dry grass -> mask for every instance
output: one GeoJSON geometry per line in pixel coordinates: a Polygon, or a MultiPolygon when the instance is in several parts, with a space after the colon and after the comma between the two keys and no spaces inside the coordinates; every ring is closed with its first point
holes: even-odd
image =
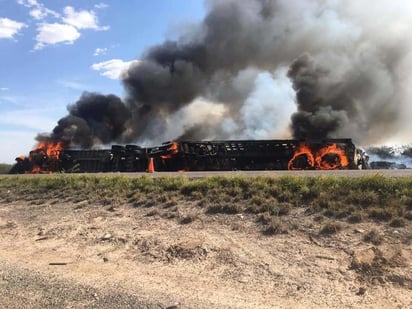
{"type": "Polygon", "coordinates": [[[347,222],[354,224],[362,222],[364,220],[363,215],[360,211],[356,211],[352,213],[347,217],[347,222]]]}
{"type": "Polygon", "coordinates": [[[272,235],[288,233],[286,232],[288,231],[286,226],[280,219],[275,217],[271,217],[266,223],[266,225],[263,231],[264,234],[267,235],[272,235]]]}
{"type": "Polygon", "coordinates": [[[193,222],[198,219],[198,215],[194,213],[190,213],[186,215],[181,218],[180,221],[181,224],[189,224],[193,222]]]}
{"type": "Polygon", "coordinates": [[[9,176],[0,178],[0,202],[9,203],[16,201],[25,201],[35,206],[47,203],[52,205],[61,202],[99,204],[106,208],[126,205],[156,209],[147,213],[153,215],[160,214],[179,221],[183,224],[192,223],[197,217],[189,215],[181,217],[176,207],[188,202],[198,206],[199,211],[212,216],[221,214],[228,215],[248,214],[256,217],[257,221],[264,225],[267,234],[276,234],[285,230],[279,218],[290,215],[295,209],[303,208],[308,217],[316,224],[321,224],[320,235],[331,235],[344,228],[343,222],[356,224],[367,221],[372,221],[384,224],[389,228],[402,228],[410,226],[412,219],[412,177],[388,178],[381,176],[372,176],[358,178],[334,177],[284,177],[280,178],[260,177],[253,178],[239,177],[214,177],[191,180],[185,177],[167,177],[153,178],[145,176],[136,178],[117,176],[99,176],[56,174],[57,175],[21,176],[9,176]]]}
{"type": "Polygon", "coordinates": [[[371,243],[375,245],[381,245],[384,239],[383,235],[376,230],[377,229],[373,229],[364,235],[363,240],[366,242],[371,243]]]}
{"type": "Polygon", "coordinates": [[[343,225],[341,223],[332,221],[330,221],[328,222],[322,226],[319,232],[320,235],[332,235],[337,233],[343,229],[343,225]]]}

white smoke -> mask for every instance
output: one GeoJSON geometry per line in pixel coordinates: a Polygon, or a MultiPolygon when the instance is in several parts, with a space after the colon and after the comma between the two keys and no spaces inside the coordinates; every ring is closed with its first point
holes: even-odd
{"type": "Polygon", "coordinates": [[[266,72],[259,74],[255,82],[255,87],[252,92],[246,100],[240,111],[242,124],[244,124],[244,128],[241,134],[243,138],[266,139],[281,138],[290,137],[288,126],[291,114],[297,109],[294,103],[294,94],[291,83],[287,77],[284,69],[281,69],[273,74],[266,72]]]}

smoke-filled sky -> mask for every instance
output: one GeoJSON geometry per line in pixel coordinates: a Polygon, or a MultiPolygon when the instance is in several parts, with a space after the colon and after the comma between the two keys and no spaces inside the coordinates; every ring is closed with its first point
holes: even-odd
{"type": "Polygon", "coordinates": [[[13,82],[3,73],[0,82],[0,106],[6,115],[6,125],[0,124],[2,138],[12,131],[18,136],[22,132],[45,133],[36,138],[62,140],[68,145],[83,147],[114,143],[156,144],[173,139],[252,139],[350,137],[360,146],[412,142],[412,121],[411,89],[412,41],[408,31],[412,28],[412,2],[381,0],[377,6],[368,1],[350,0],[284,0],[130,1],[128,5],[113,1],[100,3],[73,1],[60,8],[33,0],[18,0],[9,8],[16,7],[17,16],[0,11],[0,47],[9,51],[0,64],[7,63],[13,82]],[[21,130],[30,115],[26,105],[30,105],[39,119],[45,119],[36,132],[26,124],[26,131],[21,130]],[[24,105],[4,99],[13,92],[17,97],[23,93],[29,98],[24,105]],[[14,73],[10,59],[21,68],[14,73]],[[43,59],[38,66],[30,61],[34,59],[43,59]],[[13,54],[13,50],[20,52],[21,60],[13,54]],[[62,111],[63,102],[68,107],[62,111]],[[23,45],[30,47],[23,52],[23,45]]]}

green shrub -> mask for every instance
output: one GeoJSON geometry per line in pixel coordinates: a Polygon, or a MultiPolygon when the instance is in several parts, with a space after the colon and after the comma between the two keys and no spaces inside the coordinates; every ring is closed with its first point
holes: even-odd
{"type": "Polygon", "coordinates": [[[11,164],[0,163],[0,174],[8,174],[11,169],[14,166],[11,164]]]}

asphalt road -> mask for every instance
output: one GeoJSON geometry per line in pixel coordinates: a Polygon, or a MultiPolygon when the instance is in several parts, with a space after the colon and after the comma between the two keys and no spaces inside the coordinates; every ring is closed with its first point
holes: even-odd
{"type": "Polygon", "coordinates": [[[175,176],[182,176],[190,178],[198,178],[214,176],[236,176],[255,177],[259,176],[276,177],[292,176],[313,177],[325,176],[348,177],[358,177],[374,175],[382,175],[388,177],[412,177],[412,169],[406,169],[404,170],[332,170],[290,171],[224,171],[214,172],[210,171],[198,172],[165,172],[141,173],[123,174],[132,176],[150,175],[153,177],[175,176]]]}
{"type": "MultiPolygon", "coordinates": [[[[297,176],[308,177],[331,176],[336,177],[358,177],[376,175],[381,175],[387,177],[412,177],[412,169],[386,169],[382,170],[324,170],[284,171],[216,171],[188,172],[165,172],[143,173],[90,173],[87,175],[96,175],[107,176],[111,175],[115,176],[119,175],[131,177],[147,176],[154,177],[178,177],[199,178],[215,176],[227,176],[229,177],[234,176],[257,177],[259,176],[272,177],[297,176]]],[[[54,174],[27,174],[25,175],[34,177],[38,176],[43,177],[54,174]]],[[[13,177],[17,175],[0,175],[0,177],[13,177]]]]}

